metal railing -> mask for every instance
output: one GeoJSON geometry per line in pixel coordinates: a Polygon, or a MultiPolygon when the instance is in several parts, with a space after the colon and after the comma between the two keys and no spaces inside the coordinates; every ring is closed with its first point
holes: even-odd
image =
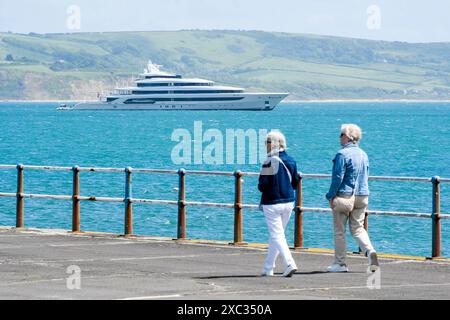
{"type": "MultiPolygon", "coordinates": [[[[72,167],[50,166],[38,166],[17,164],[19,165],[0,165],[0,169],[17,169],[17,193],[0,193],[0,197],[16,197],[16,228],[24,228],[24,198],[31,198],[63,200],[72,201],[72,232],[80,232],[80,201],[117,202],[123,202],[125,206],[124,237],[133,235],[132,220],[133,203],[168,205],[178,206],[177,239],[186,239],[186,206],[201,206],[227,208],[234,209],[234,237],[233,244],[244,244],[242,234],[242,209],[259,209],[257,204],[242,204],[242,176],[259,176],[258,172],[243,172],[239,171],[231,172],[216,171],[176,170],[123,168],[72,167]],[[235,191],[234,203],[219,203],[192,201],[186,201],[185,185],[185,177],[187,175],[205,175],[228,176],[234,177],[235,191]],[[159,174],[171,174],[178,175],[178,200],[141,199],[132,197],[132,173],[159,174]],[[73,190],[72,195],[30,194],[24,193],[24,169],[29,170],[64,171],[73,172],[73,190]],[[80,196],[80,172],[108,172],[125,173],[125,189],[124,198],[85,196],[80,196]]],[[[371,176],[368,180],[432,183],[432,213],[420,213],[389,211],[367,210],[365,218],[364,227],[368,230],[368,215],[374,215],[395,216],[425,218],[431,218],[432,224],[432,251],[431,258],[439,258],[441,254],[441,219],[450,219],[450,214],[441,214],[440,207],[440,183],[449,183],[450,179],[440,178],[436,176],[431,178],[411,177],[371,176]]],[[[294,249],[303,249],[303,212],[331,212],[330,208],[317,208],[303,207],[303,179],[330,179],[331,175],[321,174],[306,174],[298,173],[298,181],[295,210],[294,241],[294,249]]]]}

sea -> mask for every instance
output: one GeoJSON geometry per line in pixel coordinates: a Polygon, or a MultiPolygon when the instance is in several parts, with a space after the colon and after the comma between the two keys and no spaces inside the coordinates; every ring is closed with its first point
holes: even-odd
{"type": "MultiPolygon", "coordinates": [[[[363,130],[361,146],[369,156],[371,176],[432,177],[450,178],[450,103],[442,102],[312,102],[282,103],[272,111],[81,111],[57,110],[58,102],[0,102],[0,164],[19,164],[30,165],[172,169],[259,172],[262,156],[255,161],[255,147],[251,139],[256,135],[259,147],[266,132],[273,129],[280,130],[286,136],[288,153],[296,159],[299,172],[306,174],[331,174],[333,156],[339,149],[340,126],[345,123],[357,123],[363,130]],[[248,132],[247,145],[230,139],[226,132],[248,132]]],[[[371,215],[369,219],[369,235],[377,252],[421,256],[431,256],[432,223],[430,218],[383,216],[371,215]]],[[[428,213],[432,212],[432,186],[430,182],[370,181],[370,210],[428,213]]],[[[227,208],[188,206],[186,212],[187,238],[233,241],[234,210],[227,208]]],[[[172,205],[133,204],[133,234],[176,238],[177,234],[177,207],[172,205]]],[[[26,228],[71,229],[71,201],[40,199],[25,199],[24,221],[26,228]]],[[[124,233],[124,203],[81,202],[81,231],[124,233]]],[[[186,175],[186,200],[219,203],[234,203],[234,177],[225,176],[186,175]]],[[[132,194],[134,198],[169,200],[178,200],[178,175],[133,173],[132,194]]],[[[72,172],[25,170],[24,175],[24,193],[72,195],[72,172]]],[[[125,197],[125,173],[80,172],[81,196],[125,197]]],[[[333,230],[331,213],[303,212],[304,247],[333,249],[333,230]]],[[[268,231],[261,211],[243,209],[243,241],[251,243],[268,243],[268,231]]],[[[326,194],[330,183],[329,179],[305,178],[303,184],[303,203],[304,207],[327,208],[326,194]]],[[[0,226],[15,226],[15,198],[0,197],[0,226]]],[[[256,177],[244,176],[242,183],[244,204],[258,204],[260,197],[256,177]]],[[[16,193],[17,173],[15,169],[0,169],[0,193],[16,193]]],[[[442,219],[442,256],[450,256],[450,220],[442,219]]],[[[441,183],[441,213],[450,213],[450,183],[441,183]]],[[[294,216],[285,230],[289,244],[293,246],[294,216]]],[[[348,251],[357,251],[358,247],[348,232],[348,251]]]]}

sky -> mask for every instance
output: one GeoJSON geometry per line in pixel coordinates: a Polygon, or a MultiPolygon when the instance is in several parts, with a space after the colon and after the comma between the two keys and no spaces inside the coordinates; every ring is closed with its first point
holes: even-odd
{"type": "Polygon", "coordinates": [[[268,0],[101,0],[0,0],[0,32],[35,33],[99,32],[116,31],[157,31],[195,29],[210,30],[255,30],[328,35],[379,40],[415,42],[450,42],[450,0],[268,0]]]}

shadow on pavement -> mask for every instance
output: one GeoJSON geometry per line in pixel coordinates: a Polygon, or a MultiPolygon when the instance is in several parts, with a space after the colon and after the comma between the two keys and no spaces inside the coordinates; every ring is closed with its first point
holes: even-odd
{"type": "MultiPolygon", "coordinates": [[[[213,279],[240,278],[261,278],[264,276],[258,275],[253,274],[251,275],[219,275],[215,276],[197,277],[193,278],[196,279],[204,279],[202,280],[209,279],[213,279]]],[[[311,271],[309,272],[297,272],[292,276],[299,275],[309,275],[322,274],[326,274],[330,272],[324,271],[311,271]]],[[[274,277],[281,277],[283,273],[275,273],[274,277]]],[[[266,278],[270,278],[272,277],[268,277],[266,278]]]]}

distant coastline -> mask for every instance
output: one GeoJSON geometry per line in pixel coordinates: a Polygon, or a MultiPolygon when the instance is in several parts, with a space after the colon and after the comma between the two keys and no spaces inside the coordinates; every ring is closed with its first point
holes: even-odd
{"type": "Polygon", "coordinates": [[[218,30],[186,30],[182,31],[164,31],[101,33],[97,32],[54,34],[21,34],[0,32],[0,100],[24,99],[61,101],[55,97],[69,97],[78,100],[96,99],[96,92],[108,92],[118,87],[127,86],[149,59],[164,66],[164,71],[209,79],[223,85],[234,85],[256,91],[273,92],[290,92],[290,99],[302,102],[341,102],[412,101],[429,102],[450,100],[450,66],[447,62],[450,43],[406,43],[356,39],[352,38],[256,31],[218,30]]]}

